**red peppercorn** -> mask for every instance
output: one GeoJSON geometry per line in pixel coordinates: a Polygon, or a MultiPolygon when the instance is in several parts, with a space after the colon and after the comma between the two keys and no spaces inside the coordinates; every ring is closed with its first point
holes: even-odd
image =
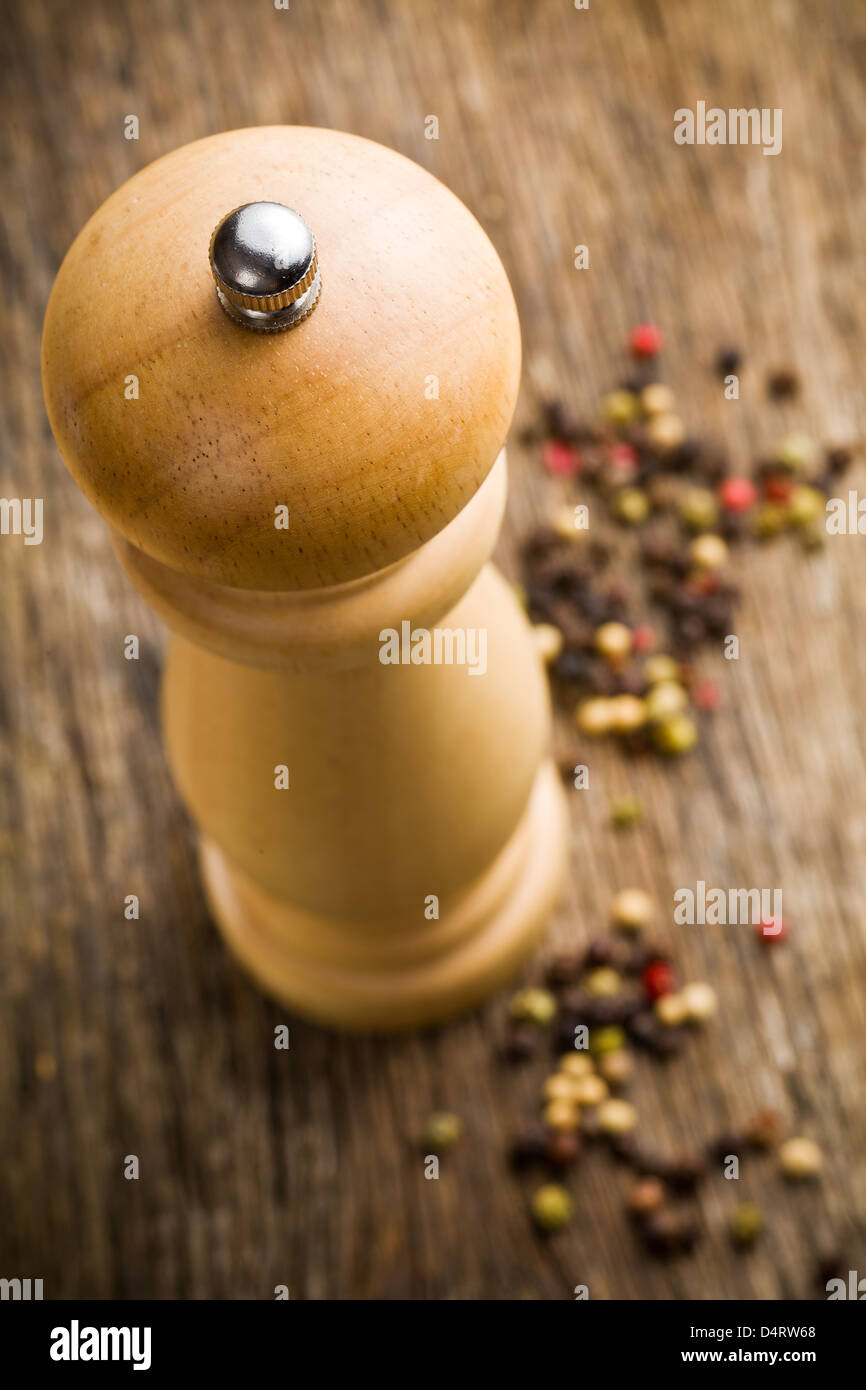
{"type": "Polygon", "coordinates": [[[542,461],[548,472],[554,476],[572,476],[580,470],[581,460],[578,451],[571,445],[563,441],[554,439],[546,441],[543,447],[542,461]]]}
{"type": "Polygon", "coordinates": [[[745,511],[754,505],[757,495],[755,487],[751,480],[745,477],[732,476],[725,479],[719,486],[717,493],[720,504],[726,511],[736,513],[745,511]]]}
{"type": "Polygon", "coordinates": [[[637,358],[648,358],[656,356],[661,350],[663,343],[663,337],[659,328],[650,323],[643,323],[635,326],[631,331],[629,339],[629,344],[632,355],[637,358]]]}
{"type": "Polygon", "coordinates": [[[788,501],[792,488],[792,484],[790,480],[779,475],[769,475],[764,482],[763,489],[765,497],[769,500],[783,503],[788,501]]]}
{"type": "Polygon", "coordinates": [[[789,930],[789,924],[784,917],[777,918],[772,916],[767,918],[762,918],[755,929],[760,941],[768,945],[779,943],[787,937],[789,930]]]}
{"type": "Polygon", "coordinates": [[[634,629],[632,635],[632,649],[637,654],[645,654],[653,651],[657,643],[657,636],[655,628],[649,624],[639,624],[634,629]]]}
{"type": "Polygon", "coordinates": [[[658,959],[651,962],[642,972],[641,979],[647,996],[653,1001],[676,990],[676,978],[669,962],[662,959],[658,959]]]}
{"type": "Polygon", "coordinates": [[[714,681],[706,679],[695,683],[692,689],[692,699],[697,708],[703,712],[712,713],[718,709],[721,698],[720,686],[714,681]]]}

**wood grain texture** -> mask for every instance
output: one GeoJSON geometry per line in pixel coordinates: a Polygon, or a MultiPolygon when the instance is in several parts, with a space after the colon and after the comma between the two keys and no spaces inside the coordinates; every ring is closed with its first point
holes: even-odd
{"type": "MultiPolygon", "coordinates": [[[[661,1145],[697,1141],[769,1103],[824,1144],[828,1170],[819,1190],[784,1189],[764,1163],[745,1171],[737,1194],[764,1202],[770,1229],[753,1256],[736,1258],[722,1236],[731,1185],[711,1181],[702,1200],[712,1234],[687,1262],[659,1267],[637,1252],[621,1208],[625,1175],[591,1152],[574,1181],[579,1216],[567,1235],[539,1244],[526,1222],[526,1189],[505,1172],[502,1150],[510,1128],[532,1108],[545,1063],[513,1075],[491,1059],[503,1022],[503,1001],[448,1029],[396,1042],[346,1041],[284,1017],[232,966],[208,921],[194,866],[192,835],[169,781],[157,730],[157,677],[165,634],[116,566],[105,529],[66,475],[49,433],[39,390],[39,330],[52,279],[71,240],[100,201],[143,164],[190,139],[240,125],[289,122],[344,128],[386,143],[426,165],[479,214],[513,279],[526,357],[518,422],[531,418],[540,391],[559,391],[583,413],[619,375],[627,325],[654,316],[668,331],[667,373],[692,428],[721,436],[735,459],[749,460],[794,422],[822,437],[861,435],[866,16],[848,3],[600,3],[581,13],[565,3],[372,4],[294,0],[288,13],[262,4],[18,0],[0,31],[0,158],[9,172],[3,210],[2,495],[45,497],[45,543],[0,537],[3,737],[0,742],[1,1274],[44,1277],[46,1296],[268,1298],[280,1282],[301,1298],[567,1298],[580,1282],[597,1298],[810,1297],[814,1249],[836,1239],[866,1271],[866,1118],[864,1088],[866,834],[862,538],[838,538],[807,563],[783,542],[742,561],[741,661],[719,668],[727,699],[694,757],[675,769],[623,763],[614,750],[591,749],[592,794],[572,798],[573,888],[553,935],[567,943],[602,925],[610,893],[636,879],[668,904],[674,887],[695,883],[782,886],[794,929],[786,948],[763,953],[743,928],[685,930],[675,941],[685,975],[713,979],[723,1000],[720,1019],[681,1061],[639,1077],[642,1130],[661,1145]],[[750,148],[675,147],[673,110],[697,101],[784,108],[784,150],[774,159],[750,148]],[[467,1133],[438,1182],[426,1182],[412,1140],[433,1107],[459,1111],[467,1133]],[[706,364],[724,339],[747,349],[741,401],[725,402],[706,364]],[[759,367],[792,359],[806,386],[797,406],[767,408],[759,367]],[[629,788],[652,806],[645,824],[623,839],[606,826],[610,797],[629,788]],[[125,634],[141,635],[142,661],[122,659],[125,634]],[[291,1022],[291,1051],[274,1051],[273,1028],[291,1022]],[[574,244],[590,246],[591,270],[572,270],[574,244]],[[123,1180],[123,1155],[140,1156],[141,1180],[123,1180]],[[127,893],[141,895],[141,921],[123,920],[127,893]],[[123,140],[123,118],[140,115],[141,140],[123,140]],[[440,140],[424,140],[426,115],[439,117],[440,140]]],[[[499,561],[516,578],[515,541],[560,495],[514,444],[509,515],[499,561]]],[[[575,746],[563,722],[559,749],[575,746]]]]}

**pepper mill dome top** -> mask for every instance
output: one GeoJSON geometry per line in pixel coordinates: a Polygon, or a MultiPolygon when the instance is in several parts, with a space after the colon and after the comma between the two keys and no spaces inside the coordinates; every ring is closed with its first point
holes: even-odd
{"type": "Polygon", "coordinates": [[[483,230],[463,205],[427,171],[391,150],[355,136],[316,128],[268,127],[229,132],[186,145],[143,169],[109,198],[84,227],[63,262],[48,305],[43,340],[43,381],[50,422],[68,467],[89,499],[129,542],[176,570],[227,585],[260,590],[317,587],[351,580],[399,560],[443,528],[480,487],[505,439],[516,399],[520,353],[516,311],[503,267],[483,230]]]}

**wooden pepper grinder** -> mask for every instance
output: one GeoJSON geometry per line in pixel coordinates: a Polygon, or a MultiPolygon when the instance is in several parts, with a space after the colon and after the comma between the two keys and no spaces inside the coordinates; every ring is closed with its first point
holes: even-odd
{"type": "Polygon", "coordinates": [[[376,1031],[429,1023],[471,1005],[508,978],[533,945],[555,900],[565,858],[565,804],[548,752],[549,706],[545,680],[528,624],[511,590],[489,562],[507,489],[504,444],[518,389],[520,346],[515,306],[504,271],[486,235],[461,203],[430,174],[397,153],[363,139],[322,129],[271,127],[224,133],[180,148],[129,179],[91,218],[64,259],[48,306],[43,341],[43,385],[52,428],[69,470],[111,526],[119,559],[137,588],[174,631],[163,684],[163,719],[170,766],[200,835],[203,880],[214,915],[231,947],[264,989],[298,1010],[332,1025],[376,1031]]]}

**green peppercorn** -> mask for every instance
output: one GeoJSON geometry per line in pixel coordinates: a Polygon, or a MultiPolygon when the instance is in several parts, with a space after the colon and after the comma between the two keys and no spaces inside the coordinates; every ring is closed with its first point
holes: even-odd
{"type": "Polygon", "coordinates": [[[810,526],[823,516],[825,511],[825,497],[818,489],[808,485],[802,484],[792,488],[787,505],[788,518],[791,524],[799,528],[810,526]]]}
{"type": "Polygon", "coordinates": [[[745,1202],[737,1205],[732,1212],[730,1218],[730,1232],[733,1242],[740,1247],[744,1247],[752,1245],[762,1230],[765,1220],[763,1212],[759,1206],[750,1202],[745,1202]]]}
{"type": "Polygon", "coordinates": [[[617,971],[610,967],[602,966],[588,973],[585,982],[586,993],[596,997],[611,997],[619,992],[621,985],[621,979],[617,971]]]}
{"type": "Polygon", "coordinates": [[[536,1225],[542,1230],[551,1232],[561,1229],[571,1221],[573,1214],[573,1201],[570,1195],[562,1186],[555,1184],[548,1184],[535,1191],[531,1201],[531,1212],[536,1225]]]}
{"type": "Polygon", "coordinates": [[[556,1000],[552,993],[542,988],[527,988],[516,993],[511,999],[509,1008],[513,1019],[534,1024],[539,1027],[548,1025],[555,1016],[557,1008],[556,1000]]]}
{"type": "Polygon", "coordinates": [[[688,753],[697,744],[698,730],[690,716],[684,713],[676,713],[660,721],[653,729],[653,739],[659,751],[673,756],[688,753]]]}
{"type": "Polygon", "coordinates": [[[614,1053],[621,1050],[626,1044],[626,1035],[623,1029],[615,1024],[599,1028],[595,1028],[590,1031],[589,1042],[590,1051],[593,1057],[600,1058],[609,1053],[614,1053]]]}
{"type": "Polygon", "coordinates": [[[640,525],[648,518],[651,508],[650,500],[647,494],[643,489],[632,487],[626,487],[619,490],[616,495],[613,508],[616,519],[627,525],[640,525]]]}
{"type": "Polygon", "coordinates": [[[644,815],[644,805],[636,796],[630,795],[619,798],[613,802],[611,809],[611,820],[616,829],[629,829],[640,823],[644,815]]]}
{"type": "Polygon", "coordinates": [[[690,530],[699,532],[708,531],[715,525],[718,517],[718,504],[714,493],[707,489],[693,488],[686,493],[681,502],[679,510],[679,517],[682,524],[690,530]]]}
{"type": "Polygon", "coordinates": [[[807,468],[813,463],[815,456],[815,446],[813,440],[802,434],[791,434],[783,439],[778,446],[776,455],[778,463],[784,468],[793,472],[799,472],[807,468]]]}
{"type": "Polygon", "coordinates": [[[770,501],[762,501],[755,510],[753,520],[754,533],[761,539],[771,539],[783,532],[788,524],[788,515],[785,505],[770,501]]]}
{"type": "Polygon", "coordinates": [[[602,402],[602,413],[606,419],[616,426],[624,428],[633,422],[639,411],[639,402],[637,396],[629,390],[621,389],[612,392],[605,396],[602,402]]]}
{"type": "Polygon", "coordinates": [[[447,1112],[436,1112],[430,1115],[425,1125],[423,1140],[426,1149],[434,1153],[439,1154],[453,1147],[462,1133],[462,1121],[457,1115],[447,1112]]]}

